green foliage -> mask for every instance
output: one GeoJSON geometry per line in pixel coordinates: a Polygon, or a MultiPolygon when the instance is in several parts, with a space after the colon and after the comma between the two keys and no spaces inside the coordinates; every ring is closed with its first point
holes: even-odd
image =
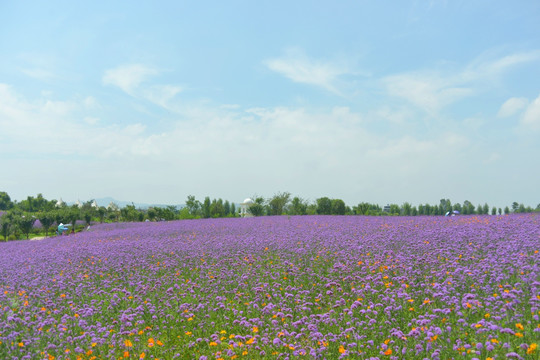
{"type": "Polygon", "coordinates": [[[331,204],[331,214],[338,215],[345,215],[346,211],[346,206],[343,200],[339,199],[332,199],[331,204]]]}
{"type": "MultiPolygon", "coordinates": [[[[148,219],[151,221],[153,221],[155,220],[157,215],[157,211],[153,208],[149,208],[147,212],[148,219]]],[[[186,209],[187,211],[187,208],[185,208],[182,210],[186,209]]]]}
{"type": "Polygon", "coordinates": [[[225,213],[222,199],[213,199],[210,206],[210,214],[212,218],[224,217],[225,213]]]}
{"type": "Polygon", "coordinates": [[[5,192],[0,192],[0,210],[8,210],[12,208],[13,207],[13,203],[11,200],[10,196],[5,192]]]}
{"type": "Polygon", "coordinates": [[[289,214],[292,215],[305,215],[307,214],[308,202],[299,197],[294,197],[291,202],[291,204],[289,208],[289,214]]]}
{"type": "Polygon", "coordinates": [[[54,222],[53,212],[40,212],[37,217],[45,230],[47,237],[50,228],[54,222]]]}
{"type": "Polygon", "coordinates": [[[287,209],[287,204],[289,203],[291,194],[287,192],[282,192],[284,193],[278,193],[273,196],[268,202],[268,215],[281,215],[285,213],[287,209]]]}
{"type": "Polygon", "coordinates": [[[251,215],[256,216],[263,216],[265,213],[264,198],[258,196],[254,196],[254,202],[250,207],[249,205],[248,211],[251,215]]]}
{"type": "Polygon", "coordinates": [[[103,224],[105,216],[107,211],[105,207],[99,207],[97,210],[98,216],[101,224],[102,222],[103,224]]]}
{"type": "Polygon", "coordinates": [[[0,235],[4,237],[4,241],[7,241],[13,229],[12,223],[12,219],[6,214],[4,214],[4,215],[0,217],[0,235]]]}
{"type": "Polygon", "coordinates": [[[224,216],[226,216],[226,217],[230,215],[231,207],[230,209],[230,204],[228,200],[227,199],[224,203],[224,216]]]}
{"type": "Polygon", "coordinates": [[[332,200],[327,197],[321,197],[323,198],[319,198],[316,200],[317,208],[317,214],[322,215],[330,215],[332,211],[332,200]]]}
{"type": "Polygon", "coordinates": [[[191,215],[194,217],[201,216],[202,214],[202,204],[192,195],[188,195],[188,197],[186,201],[186,207],[191,215]]]}
{"type": "Polygon", "coordinates": [[[404,216],[410,216],[412,211],[412,205],[407,202],[405,202],[402,206],[402,212],[404,216]]]}
{"type": "Polygon", "coordinates": [[[204,201],[202,205],[202,214],[204,218],[210,218],[211,216],[211,211],[210,209],[211,205],[211,201],[209,196],[205,197],[204,201]]]}
{"type": "Polygon", "coordinates": [[[19,229],[26,237],[26,239],[29,239],[29,234],[31,231],[36,220],[36,218],[30,214],[28,213],[27,213],[19,217],[17,217],[15,221],[19,229]]]}

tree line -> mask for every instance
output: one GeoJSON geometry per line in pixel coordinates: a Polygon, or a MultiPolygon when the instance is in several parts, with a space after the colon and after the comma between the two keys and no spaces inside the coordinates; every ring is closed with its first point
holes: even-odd
{"type": "MultiPolygon", "coordinates": [[[[7,192],[0,192],[0,235],[6,241],[10,239],[30,238],[30,236],[49,236],[60,223],[71,224],[68,234],[80,231],[94,223],[117,222],[167,221],[185,219],[240,217],[240,207],[231,201],[206,197],[201,202],[192,195],[188,196],[183,207],[179,209],[175,206],[153,207],[146,209],[136,208],[133,203],[122,208],[114,204],[107,206],[97,206],[93,200],[84,203],[69,206],[56,200],[46,200],[41,193],[35,197],[29,196],[20,202],[12,201],[7,192]],[[40,226],[35,226],[39,219],[40,226]]],[[[441,199],[438,204],[421,204],[414,206],[407,202],[400,205],[390,204],[383,206],[366,202],[362,202],[355,206],[349,206],[341,199],[322,197],[311,202],[298,196],[293,196],[288,192],[280,192],[268,198],[254,194],[247,213],[252,216],[301,215],[353,215],[376,216],[440,216],[457,213],[461,215],[484,214],[498,215],[514,213],[523,213],[540,212],[540,203],[534,208],[515,202],[503,208],[490,207],[487,203],[474,205],[466,199],[463,203],[453,203],[448,199],[441,199]]]]}

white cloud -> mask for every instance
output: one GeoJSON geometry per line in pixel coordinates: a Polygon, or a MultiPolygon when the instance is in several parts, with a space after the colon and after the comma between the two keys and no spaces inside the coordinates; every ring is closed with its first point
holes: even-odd
{"type": "Polygon", "coordinates": [[[55,75],[51,72],[43,69],[37,68],[23,68],[25,69],[21,69],[21,72],[30,77],[35,79],[42,80],[49,80],[55,77],[55,75]]]}
{"type": "Polygon", "coordinates": [[[170,101],[179,93],[183,90],[181,86],[166,84],[154,84],[150,83],[150,79],[155,76],[160,74],[160,71],[152,67],[139,64],[130,64],[121,66],[106,71],[102,80],[105,85],[112,85],[118,87],[131,96],[137,98],[144,99],[163,108],[170,110],[175,110],[170,105],[170,101]]]}
{"type": "Polygon", "coordinates": [[[452,78],[443,76],[433,72],[420,72],[418,73],[410,73],[388,76],[382,80],[389,94],[393,96],[404,98],[419,108],[431,114],[435,114],[442,108],[472,94],[472,89],[455,83],[452,78]]]}
{"type": "Polygon", "coordinates": [[[520,98],[512,97],[503,103],[497,115],[497,117],[503,118],[505,117],[509,117],[516,114],[518,112],[524,108],[525,108],[528,102],[528,99],[524,98],[520,98]]]}
{"type": "Polygon", "coordinates": [[[531,50],[533,51],[512,54],[493,59],[488,55],[481,56],[469,64],[464,71],[462,75],[473,78],[491,78],[499,76],[504,72],[519,65],[537,61],[540,61],[540,50],[531,50]]]}
{"type": "Polygon", "coordinates": [[[169,102],[172,99],[179,93],[182,91],[182,88],[178,86],[168,85],[153,85],[141,91],[142,96],[149,101],[164,108],[170,109],[169,102]]]}
{"type": "Polygon", "coordinates": [[[521,123],[528,128],[535,130],[540,130],[540,94],[536,99],[529,104],[523,116],[521,123]]]}
{"type": "MultiPolygon", "coordinates": [[[[535,50],[530,52],[513,54],[497,58],[482,56],[474,60],[462,70],[455,71],[450,69],[446,70],[429,70],[410,72],[387,76],[382,79],[382,84],[390,95],[402,98],[430,114],[434,115],[445,107],[465,98],[484,91],[486,82],[490,83],[501,76],[504,72],[523,64],[534,62],[540,60],[540,51],[535,50]]],[[[508,105],[508,112],[512,106],[519,105],[514,101],[508,105]]]]}
{"type": "Polygon", "coordinates": [[[159,73],[156,69],[140,64],[130,64],[124,65],[106,71],[102,80],[104,84],[116,86],[118,87],[128,94],[133,95],[141,83],[148,79],[150,77],[158,74],[159,73]]]}
{"type": "Polygon", "coordinates": [[[100,119],[96,117],[94,117],[88,116],[83,119],[87,124],[91,125],[95,125],[99,123],[100,119]]]}
{"type": "Polygon", "coordinates": [[[352,73],[349,67],[342,62],[335,62],[316,60],[308,58],[304,53],[298,50],[290,50],[282,57],[265,60],[264,63],[270,70],[277,72],[295,82],[318,86],[336,94],[341,94],[337,86],[338,78],[343,75],[352,73]]]}

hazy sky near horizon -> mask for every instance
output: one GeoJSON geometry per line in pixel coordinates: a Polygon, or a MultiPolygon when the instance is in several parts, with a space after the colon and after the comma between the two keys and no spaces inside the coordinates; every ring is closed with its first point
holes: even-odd
{"type": "Polygon", "coordinates": [[[110,196],[118,200],[171,204],[183,203],[190,193],[202,201],[205,196],[237,202],[255,194],[268,197],[283,190],[312,201],[323,196],[342,199],[351,206],[363,201],[378,203],[437,203],[442,198],[504,207],[514,201],[535,207],[540,201],[540,1],[161,1],[52,1],[0,1],[0,189],[17,201],[41,193],[48,199],[85,200],[110,196]]]}

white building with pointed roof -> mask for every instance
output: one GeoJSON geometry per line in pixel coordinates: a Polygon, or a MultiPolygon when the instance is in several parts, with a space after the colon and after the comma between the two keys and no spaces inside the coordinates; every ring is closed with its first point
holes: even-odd
{"type": "Polygon", "coordinates": [[[250,198],[246,198],[240,205],[241,207],[240,212],[240,216],[243,217],[251,217],[253,216],[248,210],[250,206],[254,204],[254,201],[250,198]]]}
{"type": "Polygon", "coordinates": [[[66,206],[66,204],[62,199],[61,197],[56,203],[56,205],[55,206],[59,208],[62,207],[66,206]]]}

